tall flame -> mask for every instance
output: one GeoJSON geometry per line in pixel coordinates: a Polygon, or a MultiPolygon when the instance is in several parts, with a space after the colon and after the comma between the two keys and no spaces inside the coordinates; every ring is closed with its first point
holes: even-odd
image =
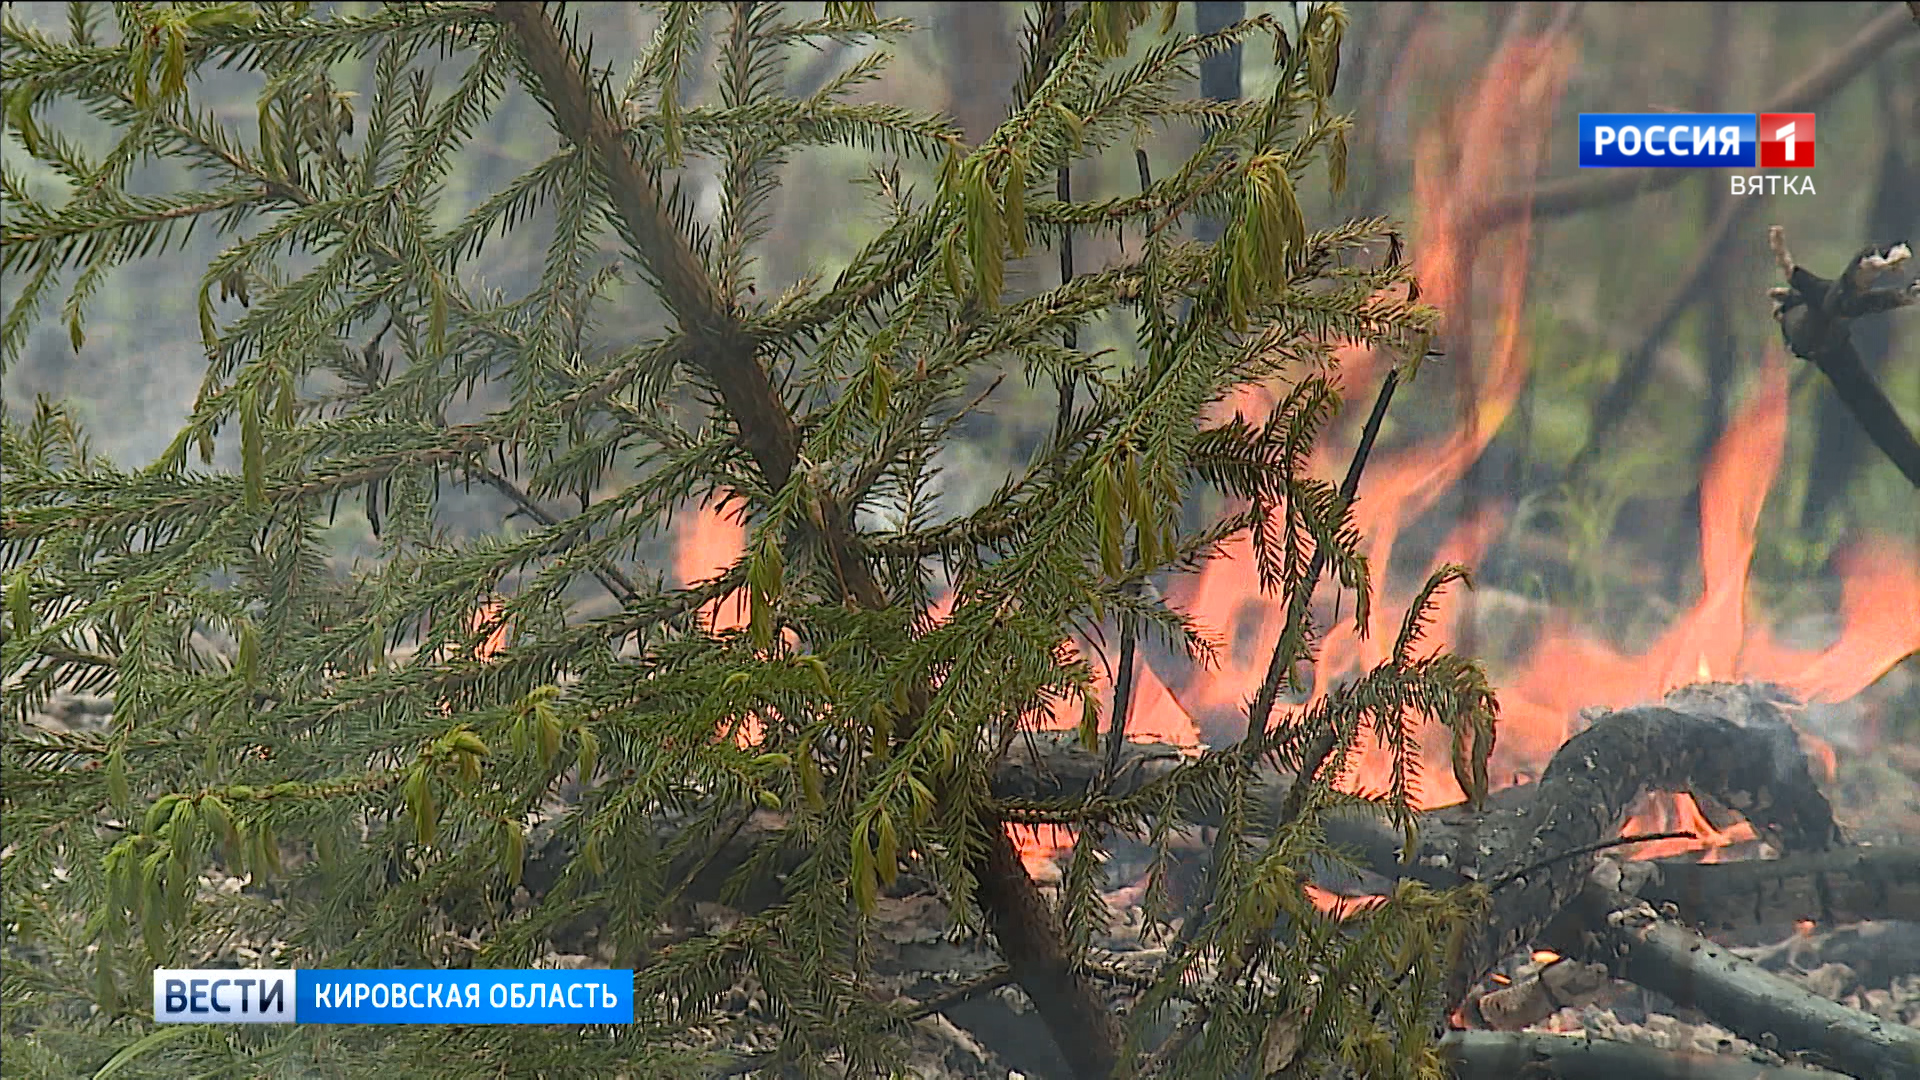
{"type": "MultiPolygon", "coordinates": [[[[1529,183],[1540,164],[1552,114],[1572,56],[1564,45],[1551,40],[1515,38],[1496,55],[1453,125],[1430,136],[1419,148],[1414,193],[1424,219],[1414,267],[1426,301],[1464,318],[1474,307],[1473,270],[1482,255],[1497,271],[1498,328],[1487,348],[1477,348],[1466,325],[1450,326],[1452,363],[1470,366],[1477,388],[1472,416],[1452,430],[1394,453],[1376,454],[1353,512],[1380,594],[1364,636],[1349,622],[1334,625],[1320,645],[1313,698],[1293,711],[1312,707],[1336,680],[1384,661],[1409,595],[1396,595],[1386,586],[1400,529],[1426,510],[1477,460],[1513,408],[1525,384],[1528,362],[1522,321],[1531,233],[1525,222],[1493,238],[1467,234],[1478,197],[1529,183]]],[[[1283,602],[1261,594],[1250,541],[1242,538],[1206,567],[1184,599],[1187,610],[1226,644],[1219,669],[1203,674],[1186,695],[1197,712],[1216,716],[1252,698],[1266,673],[1266,649],[1279,636],[1285,619],[1283,602]]],[[[1475,559],[1502,525],[1490,512],[1458,525],[1434,563],[1475,559]]],[[[1378,790],[1389,776],[1390,760],[1368,740],[1339,784],[1349,791],[1378,790]]],[[[1443,805],[1462,796],[1449,770],[1434,767],[1413,778],[1414,797],[1421,806],[1443,805]]],[[[1340,352],[1346,378],[1370,377],[1387,363],[1383,356],[1351,345],[1340,352]]],[[[1449,613],[1460,601],[1444,596],[1430,646],[1444,643],[1449,613]]],[[[1244,414],[1261,409],[1268,397],[1245,392],[1234,403],[1244,414]]],[[[1438,754],[1440,742],[1432,731],[1414,733],[1429,755],[1438,754]]]]}

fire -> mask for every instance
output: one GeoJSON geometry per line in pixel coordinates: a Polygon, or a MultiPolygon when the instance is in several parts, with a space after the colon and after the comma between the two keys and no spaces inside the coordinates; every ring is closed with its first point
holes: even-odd
{"type": "MultiPolygon", "coordinates": [[[[1159,742],[1195,751],[1202,743],[1196,722],[1176,697],[1143,660],[1137,658],[1125,732],[1132,741],[1159,742]]],[[[1110,723],[1115,691],[1113,674],[1106,664],[1094,663],[1094,687],[1100,700],[1102,724],[1110,723]]],[[[1081,723],[1081,709],[1078,701],[1055,701],[1047,727],[1057,730],[1073,730],[1081,723]]],[[[1077,657],[1079,646],[1070,642],[1068,652],[1077,657]]]]}
{"type": "Polygon", "coordinates": [[[1718,862],[1722,850],[1733,844],[1754,841],[1757,837],[1750,824],[1744,821],[1734,823],[1726,830],[1719,829],[1707,818],[1693,797],[1686,794],[1677,794],[1670,797],[1652,800],[1649,809],[1631,817],[1623,829],[1623,835],[1664,832],[1684,832],[1692,834],[1693,839],[1681,838],[1648,841],[1633,846],[1631,857],[1637,859],[1671,858],[1706,848],[1702,862],[1718,862]]]}
{"type": "MultiPolygon", "coordinates": [[[[709,503],[682,520],[676,543],[676,575],[684,586],[723,575],[745,552],[744,529],[738,518],[709,503]]],[[[1197,748],[1201,740],[1195,722],[1143,659],[1136,666],[1127,733],[1135,741],[1163,742],[1184,748],[1197,748]]],[[[1075,831],[1067,827],[1043,826],[1010,830],[1028,870],[1041,880],[1058,879],[1058,857],[1073,846],[1075,831]]],[[[700,614],[703,626],[715,633],[743,628],[748,623],[744,590],[707,605],[700,614]]],[[[732,738],[743,747],[758,745],[765,737],[761,719],[748,714],[732,724],[732,738]]],[[[1064,730],[1077,728],[1081,719],[1078,702],[1060,702],[1046,719],[1049,727],[1064,730]]],[[[1104,665],[1095,664],[1095,686],[1104,705],[1103,717],[1112,711],[1113,681],[1104,665]]],[[[927,609],[930,622],[938,624],[950,615],[956,597],[948,591],[927,609]]]]}
{"type": "MultiPolygon", "coordinates": [[[[1201,746],[1200,732],[1191,715],[1143,659],[1137,659],[1126,728],[1129,741],[1166,743],[1196,754],[1201,746]]],[[[1011,834],[1024,864],[1037,880],[1052,881],[1059,878],[1058,860],[1073,847],[1078,832],[1068,826],[1013,827],[1011,834]]],[[[1094,664],[1094,685],[1100,701],[1102,724],[1110,723],[1114,704],[1113,678],[1105,664],[1094,664]]],[[[1073,730],[1080,726],[1081,710],[1077,701],[1057,701],[1046,720],[1046,726],[1055,730],[1073,730]]],[[[1078,646],[1070,643],[1069,652],[1079,654],[1078,646]]]]}
{"type": "MultiPolygon", "coordinates": [[[[1762,614],[1749,607],[1746,589],[1760,510],[1783,456],[1787,422],[1787,377],[1784,357],[1776,346],[1767,354],[1758,391],[1734,419],[1706,463],[1701,486],[1702,596],[1648,650],[1632,656],[1563,627],[1545,634],[1527,664],[1503,688],[1502,757],[1510,768],[1539,764],[1571,733],[1572,720],[1583,705],[1617,707],[1654,699],[1679,686],[1703,679],[1761,680],[1780,684],[1807,700],[1842,700],[1855,695],[1920,646],[1920,559],[1890,540],[1861,543],[1842,557],[1844,631],[1834,644],[1818,652],[1791,649],[1775,641],[1762,614]]],[[[1626,824],[1625,833],[1686,830],[1700,839],[1657,841],[1636,847],[1635,858],[1658,858],[1706,848],[1711,852],[1755,837],[1744,821],[1723,832],[1710,824],[1690,797],[1663,800],[1626,824]]],[[[1816,766],[1832,777],[1836,764],[1832,748],[1808,735],[1802,738],[1816,766]]]]}
{"type": "Polygon", "coordinates": [[[511,631],[510,622],[501,617],[504,609],[500,599],[488,596],[476,608],[470,617],[470,631],[477,632],[492,626],[486,637],[474,648],[475,656],[482,660],[490,660],[506,649],[511,631]]]}
{"type": "Polygon", "coordinates": [[[1308,881],[1302,887],[1313,906],[1335,920],[1344,920],[1385,902],[1386,897],[1374,895],[1346,896],[1326,890],[1308,881]]]}
{"type": "MultiPolygon", "coordinates": [[[[1445,361],[1472,389],[1470,408],[1453,429],[1373,453],[1354,512],[1379,593],[1366,633],[1324,611],[1310,700],[1278,707],[1297,716],[1341,681],[1385,660],[1411,595],[1405,572],[1393,573],[1397,539],[1466,475],[1512,412],[1529,377],[1530,353],[1524,326],[1532,231],[1525,217],[1493,234],[1475,233],[1477,198],[1526,187],[1538,173],[1559,96],[1574,57],[1566,40],[1515,37],[1487,64],[1481,82],[1418,148],[1414,185],[1421,226],[1414,250],[1423,299],[1447,312],[1445,361]]],[[[1837,701],[1855,695],[1920,646],[1920,553],[1910,542],[1864,539],[1835,560],[1843,578],[1843,633],[1825,649],[1802,650],[1777,641],[1746,593],[1760,514],[1784,456],[1788,406],[1786,360],[1777,346],[1764,357],[1756,391],[1733,419],[1703,467],[1700,504],[1701,596],[1648,647],[1631,652],[1564,621],[1543,628],[1525,655],[1494,672],[1503,712],[1492,778],[1497,787],[1535,776],[1573,731],[1581,708],[1640,704],[1697,679],[1752,679],[1776,682],[1810,700],[1837,701]]],[[[1281,600],[1261,593],[1250,539],[1234,540],[1173,598],[1219,644],[1216,666],[1170,688],[1143,656],[1138,662],[1128,736],[1198,748],[1206,731],[1224,739],[1258,688],[1285,617],[1281,600]]],[[[1625,833],[1687,831],[1698,839],[1645,842],[1632,849],[1640,859],[1722,848],[1754,838],[1744,821],[1719,830],[1689,796],[1653,800],[1626,825],[1625,833]]],[[[741,557],[739,522],[705,506],[682,527],[678,565],[682,582],[709,578],[741,557]]],[[[1475,562],[1498,541],[1506,522],[1502,510],[1488,507],[1457,523],[1430,564],[1475,562]]],[[[1444,732],[1414,731],[1426,767],[1411,781],[1416,805],[1431,809],[1463,798],[1445,762],[1444,732]]],[[[1070,828],[1013,829],[1022,858],[1037,878],[1057,877],[1057,858],[1074,843],[1070,828]]],[[[1389,761],[1368,738],[1336,783],[1349,792],[1379,791],[1387,782],[1389,761]]],[[[1343,377],[1352,396],[1376,385],[1392,357],[1350,343],[1339,349],[1343,377]]],[[[1457,588],[1443,597],[1422,649],[1442,648],[1464,636],[1469,598],[1457,588]]],[[[1275,400],[1270,388],[1247,387],[1220,408],[1260,423],[1275,400]]],[[[715,631],[745,625],[744,599],[735,595],[701,613],[715,631]]],[[[1308,890],[1316,907],[1342,917],[1378,900],[1308,890]]],[[[1078,702],[1062,702],[1042,722],[1063,730],[1080,725],[1078,702]]],[[[1314,458],[1318,475],[1336,476],[1346,457],[1326,450],[1314,458]]],[[[1109,671],[1095,665],[1103,717],[1110,715],[1113,693],[1109,671]]],[[[1833,748],[1808,738],[1809,754],[1832,775],[1833,748]]],[[[1345,424],[1366,412],[1350,407],[1345,424]]]]}
{"type": "MultiPolygon", "coordinates": [[[[1861,691],[1920,645],[1920,550],[1884,539],[1863,541],[1841,555],[1844,631],[1830,647],[1808,651],[1778,643],[1746,593],[1760,514],[1783,458],[1788,410],[1786,360],[1777,346],[1765,356],[1756,391],[1729,425],[1703,467],[1700,507],[1702,594],[1649,648],[1630,652],[1564,623],[1545,627],[1526,655],[1494,674],[1503,712],[1493,778],[1497,787],[1536,776],[1573,730],[1581,709],[1639,704],[1694,680],[1749,679],[1779,683],[1808,700],[1842,700],[1861,691]]],[[[1468,234],[1477,196],[1525,187],[1533,175],[1570,57],[1562,42],[1515,40],[1497,56],[1453,123],[1420,147],[1414,188],[1423,226],[1415,251],[1423,298],[1447,312],[1447,364],[1467,364],[1473,408],[1454,429],[1396,452],[1375,451],[1354,511],[1380,594],[1365,634],[1323,609],[1313,696],[1384,659],[1409,596],[1392,561],[1400,532],[1433,506],[1480,457],[1518,399],[1528,377],[1525,306],[1530,231],[1525,218],[1495,236],[1468,234]],[[1477,286],[1485,284],[1494,309],[1485,334],[1473,333],[1477,286]],[[1476,267],[1494,275],[1481,283],[1476,267]]],[[[1181,698],[1209,730],[1225,727],[1257,690],[1285,618],[1281,601],[1260,594],[1250,540],[1230,545],[1176,600],[1221,644],[1219,663],[1181,688],[1181,698]]],[[[1744,821],[1717,829],[1689,796],[1656,800],[1626,825],[1626,833],[1687,831],[1698,839],[1642,843],[1634,851],[1642,859],[1724,847],[1754,838],[1744,821]]],[[[1429,767],[1412,785],[1416,804],[1430,809],[1462,798],[1442,757],[1443,731],[1417,731],[1429,767]]],[[[1434,560],[1472,563],[1499,538],[1503,514],[1490,508],[1458,524],[1434,560]]],[[[1379,791],[1388,781],[1388,760],[1368,740],[1337,784],[1351,792],[1379,791]]],[[[1351,345],[1340,352],[1350,394],[1375,383],[1386,358],[1351,345]]],[[[1425,649],[1461,640],[1466,597],[1446,595],[1425,649]]],[[[1223,406],[1256,422],[1263,419],[1274,395],[1248,389],[1223,406]]],[[[1803,736],[1816,768],[1834,772],[1833,748],[1803,736]]],[[[1317,457],[1319,475],[1335,476],[1345,454],[1317,457]]]]}
{"type": "MultiPolygon", "coordinates": [[[[745,552],[744,530],[738,518],[725,513],[719,505],[703,504],[689,517],[683,518],[677,535],[675,569],[679,582],[684,586],[714,578],[728,571],[745,552]]],[[[746,592],[741,590],[704,607],[699,614],[702,624],[715,633],[741,629],[747,625],[746,592]]]]}
{"type": "MultiPolygon", "coordinates": [[[[744,528],[738,518],[727,514],[720,506],[710,503],[701,505],[690,517],[683,519],[678,534],[675,565],[676,574],[683,586],[711,579],[725,573],[741,558],[745,550],[744,528]]],[[[698,619],[710,632],[719,633],[743,629],[748,623],[746,590],[742,589],[702,607],[698,619]]],[[[725,738],[729,733],[736,744],[744,748],[756,746],[765,738],[764,725],[758,716],[748,714],[738,718],[719,734],[725,738]]]]}
{"type": "MultiPolygon", "coordinates": [[[[1501,272],[1498,279],[1498,331],[1487,349],[1476,348],[1467,325],[1449,326],[1458,363],[1473,366],[1474,410],[1464,424],[1445,434],[1393,453],[1377,453],[1353,512],[1378,584],[1386,578],[1400,529],[1425,511],[1477,460],[1514,406],[1525,383],[1528,365],[1522,318],[1531,234],[1524,223],[1493,238],[1465,234],[1480,193],[1521,187],[1536,173],[1555,103],[1571,60],[1570,52],[1553,41],[1515,39],[1491,61],[1481,84],[1452,128],[1421,144],[1416,175],[1416,203],[1427,216],[1414,265],[1425,299],[1464,322],[1473,309],[1473,270],[1481,255],[1501,272]]],[[[1250,541],[1243,539],[1206,567],[1184,602],[1197,621],[1221,636],[1226,646],[1219,669],[1207,672],[1188,693],[1190,705],[1204,716],[1236,710],[1257,691],[1285,618],[1283,602],[1261,594],[1250,541]]],[[[1336,680],[1384,661],[1409,596],[1382,586],[1364,637],[1347,621],[1332,627],[1320,645],[1313,698],[1292,712],[1311,707],[1336,680]]],[[[1460,524],[1434,562],[1473,562],[1503,524],[1490,513],[1460,524]]],[[[1437,756],[1413,782],[1417,804],[1429,808],[1458,801],[1463,795],[1437,756]]],[[[1371,791],[1384,787],[1390,764],[1384,753],[1365,749],[1338,783],[1345,791],[1371,791]]],[[[1386,360],[1361,348],[1342,349],[1343,370],[1350,382],[1381,369],[1386,360]]],[[[1458,595],[1445,597],[1427,648],[1443,646],[1458,595]]],[[[1265,396],[1245,393],[1233,404],[1254,420],[1265,396]]],[[[1420,740],[1437,753],[1439,739],[1420,740]]]]}

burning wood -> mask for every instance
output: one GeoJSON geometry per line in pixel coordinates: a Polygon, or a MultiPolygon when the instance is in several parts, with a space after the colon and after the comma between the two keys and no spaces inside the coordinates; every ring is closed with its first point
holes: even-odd
{"type": "Polygon", "coordinates": [[[1551,952],[1536,951],[1530,972],[1500,988],[1468,997],[1467,1018],[1478,1021],[1477,1026],[1503,1031],[1518,1031],[1544,1021],[1562,1009],[1596,1000],[1610,985],[1610,978],[1604,966],[1569,960],[1551,952]]]}

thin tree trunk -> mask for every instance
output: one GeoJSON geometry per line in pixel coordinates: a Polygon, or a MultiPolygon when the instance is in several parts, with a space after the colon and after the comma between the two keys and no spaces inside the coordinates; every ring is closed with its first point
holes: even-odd
{"type": "Polygon", "coordinates": [[[1024,867],[1004,826],[990,832],[983,868],[976,872],[979,905],[986,916],[1012,975],[1039,1013],[1076,1078],[1102,1080],[1114,1073],[1125,1038],[1118,1018],[1102,993],[1068,954],[1065,932],[1058,915],[1024,867]]]}
{"type": "MultiPolygon", "coordinates": [[[[1242,95],[1242,47],[1237,44],[1230,49],[1203,60],[1200,75],[1200,88],[1203,98],[1219,101],[1238,101],[1242,95]]],[[[1201,34],[1214,33],[1245,17],[1245,4],[1239,0],[1204,0],[1196,5],[1196,31],[1201,34]]],[[[1195,238],[1204,242],[1217,241],[1223,232],[1223,222],[1209,217],[1199,217],[1195,223],[1195,238]]]]}
{"type": "Polygon", "coordinates": [[[976,145],[992,133],[1006,116],[1009,103],[1008,90],[1020,73],[1019,53],[1007,15],[1007,5],[999,3],[948,3],[935,6],[933,18],[933,40],[942,43],[947,98],[946,109],[960,126],[969,144],[976,145]]]}

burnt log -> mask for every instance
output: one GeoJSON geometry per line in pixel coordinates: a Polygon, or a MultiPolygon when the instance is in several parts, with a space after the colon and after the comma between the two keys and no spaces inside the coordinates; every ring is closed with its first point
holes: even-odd
{"type": "Polygon", "coordinates": [[[1513,1080],[1524,1077],[1541,1077],[1556,1080],[1617,1080],[1625,1076],[1642,1080],[1833,1080],[1831,1073],[1801,1067],[1698,1054],[1679,1053],[1631,1043],[1551,1034],[1460,1031],[1447,1034],[1440,1046],[1457,1080],[1513,1080]]]}
{"type": "Polygon", "coordinates": [[[1631,708],[1608,713],[1568,740],[1555,754],[1524,807],[1475,814],[1458,807],[1432,815],[1449,827],[1432,830],[1416,862],[1491,884],[1491,906],[1481,929],[1468,939],[1449,988],[1448,1003],[1455,1004],[1502,959],[1525,946],[1582,893],[1597,857],[1593,848],[1619,836],[1635,800],[1647,792],[1702,794],[1741,812],[1759,833],[1787,851],[1824,850],[1840,839],[1829,804],[1814,782],[1797,735],[1779,708],[1763,696],[1752,695],[1741,719],[1659,706],[1631,708]]]}
{"type": "Polygon", "coordinates": [[[1640,897],[1657,904],[1672,903],[1683,919],[1709,933],[1809,920],[1822,927],[1888,918],[1920,923],[1920,851],[1903,848],[1849,847],[1826,851],[1791,854],[1778,859],[1704,864],[1676,862],[1651,863],[1651,877],[1633,890],[1640,897]]]}
{"type": "Polygon", "coordinates": [[[1862,1080],[1907,1080],[1920,1074],[1920,1032],[1829,1000],[1776,975],[1685,928],[1659,918],[1645,902],[1590,880],[1576,901],[1583,929],[1552,943],[1595,962],[1608,963],[1616,975],[1660,993],[1680,1005],[1696,1008],[1729,1030],[1759,1045],[1792,1052],[1862,1080]]]}

